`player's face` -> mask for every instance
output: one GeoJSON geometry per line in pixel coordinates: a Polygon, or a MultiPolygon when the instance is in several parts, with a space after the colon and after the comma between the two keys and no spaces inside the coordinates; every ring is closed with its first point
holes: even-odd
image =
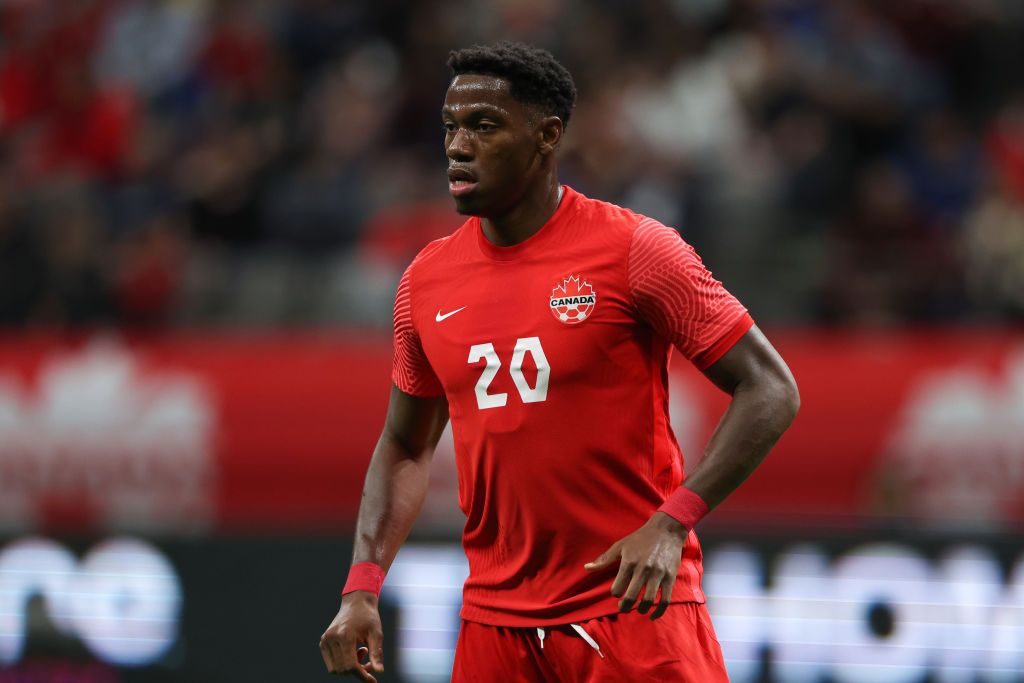
{"type": "Polygon", "coordinates": [[[485,75],[459,75],[451,81],[442,110],[448,168],[449,188],[459,213],[482,216],[496,216],[507,212],[521,200],[540,172],[542,159],[538,150],[540,117],[528,107],[512,98],[507,80],[485,75]]]}

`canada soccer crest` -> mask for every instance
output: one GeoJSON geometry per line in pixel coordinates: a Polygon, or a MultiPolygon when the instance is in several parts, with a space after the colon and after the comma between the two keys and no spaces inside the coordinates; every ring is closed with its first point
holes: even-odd
{"type": "Polygon", "coordinates": [[[596,294],[591,284],[585,281],[582,276],[571,276],[553,288],[550,300],[550,309],[553,315],[560,321],[567,324],[574,324],[582,322],[590,316],[596,304],[596,294]]]}

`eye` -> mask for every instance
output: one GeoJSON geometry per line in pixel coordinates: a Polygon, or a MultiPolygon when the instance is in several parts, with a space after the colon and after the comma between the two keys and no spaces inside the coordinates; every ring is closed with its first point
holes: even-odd
{"type": "Polygon", "coordinates": [[[497,129],[499,127],[495,124],[490,122],[482,121],[476,125],[476,130],[483,132],[489,132],[497,129]]]}
{"type": "Polygon", "coordinates": [[[446,121],[441,123],[446,133],[453,133],[456,131],[457,127],[455,123],[450,121],[446,121]]]}

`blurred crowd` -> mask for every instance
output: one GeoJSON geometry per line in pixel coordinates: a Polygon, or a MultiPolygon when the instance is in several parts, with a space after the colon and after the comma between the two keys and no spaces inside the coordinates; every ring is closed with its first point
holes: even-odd
{"type": "Polygon", "coordinates": [[[562,180],[585,193],[631,207],[675,226],[759,318],[767,322],[848,325],[1004,321],[1024,318],[1024,3],[1011,0],[481,0],[459,3],[431,0],[3,0],[0,14],[0,326],[16,329],[105,325],[146,328],[388,324],[396,279],[420,246],[461,224],[447,195],[439,109],[448,78],[445,62],[449,49],[503,38],[549,47],[574,73],[580,97],[562,153],[562,180]]]}

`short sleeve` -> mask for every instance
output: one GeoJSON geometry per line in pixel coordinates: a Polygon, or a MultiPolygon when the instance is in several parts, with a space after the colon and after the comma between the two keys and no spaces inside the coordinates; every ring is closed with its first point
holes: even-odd
{"type": "Polygon", "coordinates": [[[392,375],[393,383],[402,391],[411,395],[424,397],[443,395],[443,389],[423,350],[419,336],[414,325],[412,313],[411,275],[412,265],[402,275],[396,296],[394,308],[394,353],[392,375]]]}
{"type": "Polygon", "coordinates": [[[628,271],[629,287],[639,314],[654,330],[668,340],[699,369],[705,369],[721,358],[754,324],[746,308],[715,279],[691,246],[681,239],[677,232],[652,219],[642,218],[633,235],[629,252],[628,271]]]}

